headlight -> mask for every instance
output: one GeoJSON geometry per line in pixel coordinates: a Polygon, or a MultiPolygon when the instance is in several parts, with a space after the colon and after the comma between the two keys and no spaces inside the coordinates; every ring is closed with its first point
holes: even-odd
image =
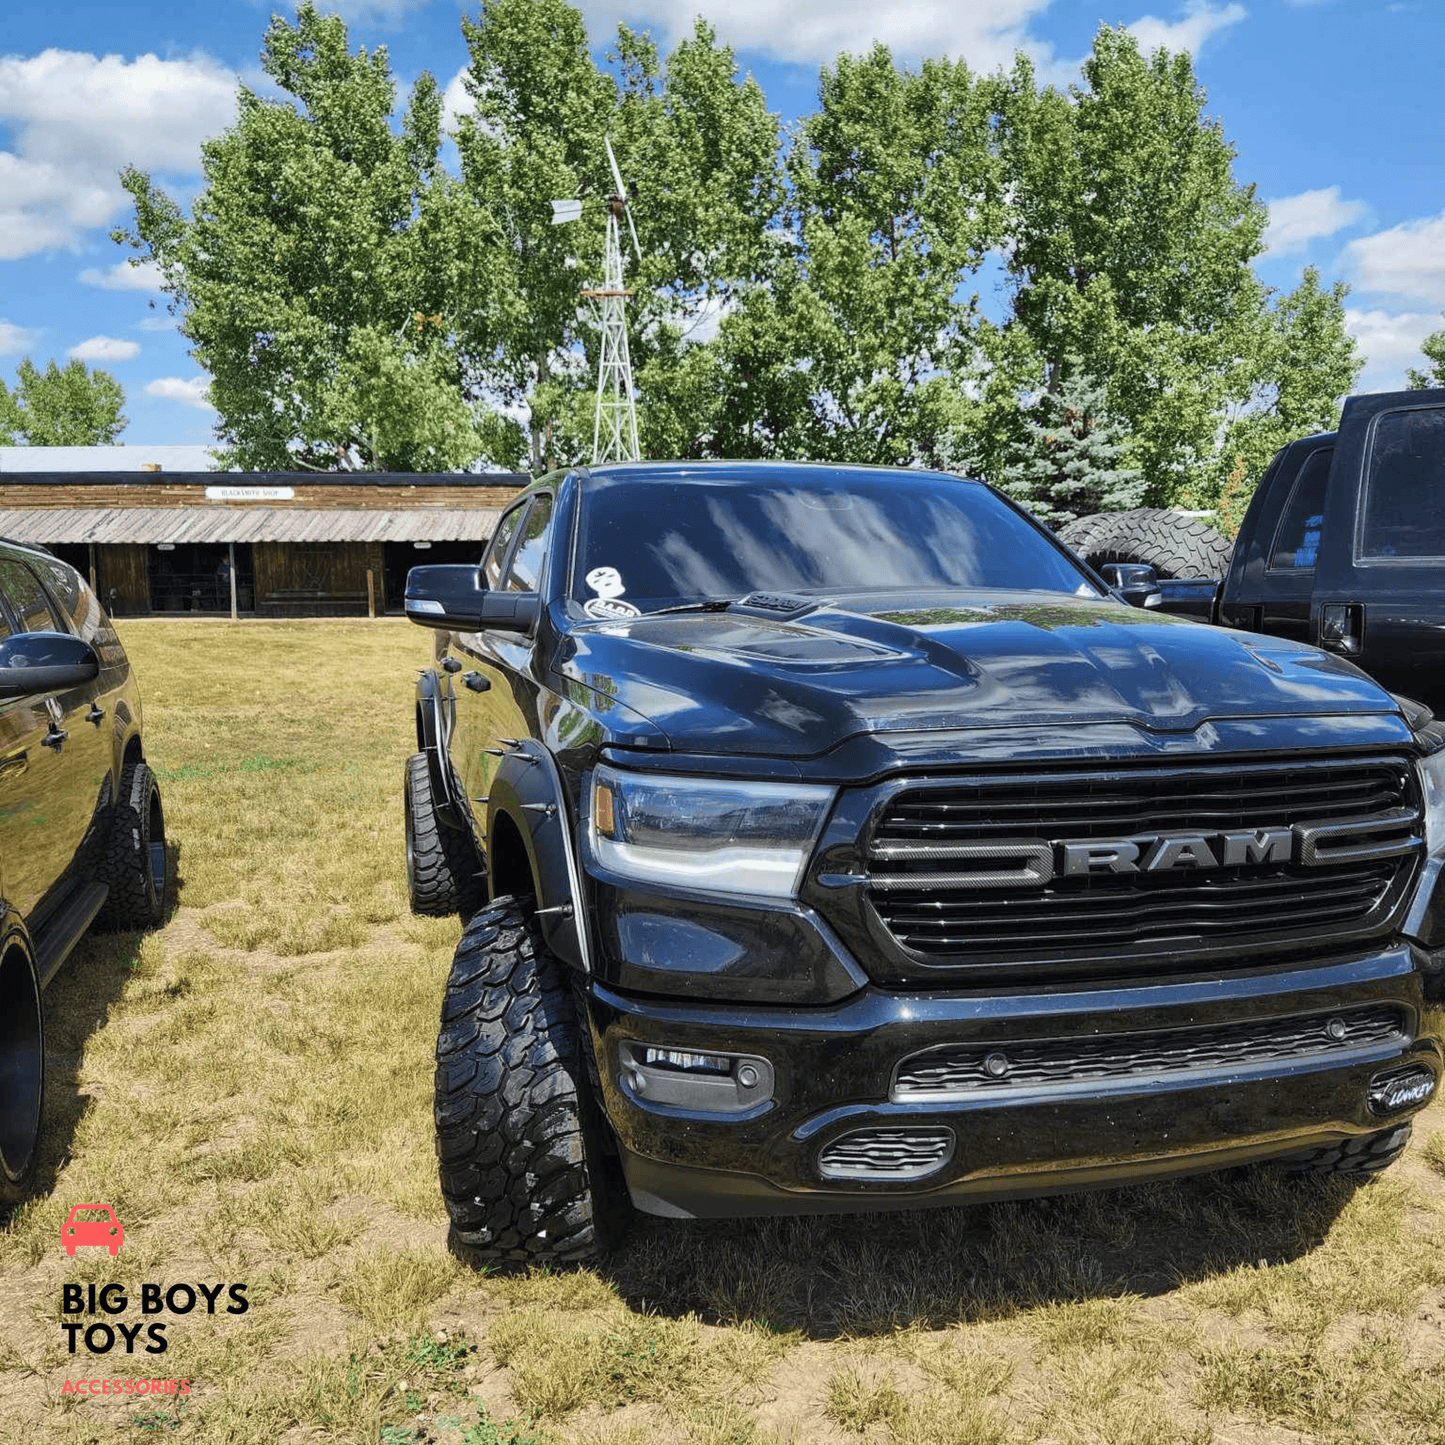
{"type": "Polygon", "coordinates": [[[1445,852],[1445,747],[1418,761],[1425,809],[1425,836],[1428,855],[1434,856],[1445,852]]]}
{"type": "Polygon", "coordinates": [[[688,777],[622,773],[601,765],[593,772],[588,840],[595,862],[613,873],[641,882],[672,884],[706,892],[775,897],[793,897],[835,792],[832,788],[782,783],[701,780],[688,777]]]}

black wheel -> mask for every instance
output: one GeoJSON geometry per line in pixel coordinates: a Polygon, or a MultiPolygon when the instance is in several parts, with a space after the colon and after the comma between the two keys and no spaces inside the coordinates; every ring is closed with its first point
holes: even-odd
{"type": "Polygon", "coordinates": [[[588,1076],[589,1048],[569,972],[544,946],[529,902],[508,897],[495,901],[472,918],[455,953],[443,1003],[435,1080],[435,1114],[441,1191],[452,1223],[454,1249],[477,1263],[566,1263],[587,1260],[618,1242],[632,1210],[588,1076]]]}
{"type": "Polygon", "coordinates": [[[41,995],[32,962],[20,946],[11,947],[0,961],[0,1206],[20,1202],[32,1192],[38,1161],[44,1094],[44,1037],[41,995]]]}
{"type": "Polygon", "coordinates": [[[1406,1149],[1411,1133],[1411,1125],[1407,1123],[1376,1134],[1356,1137],[1281,1158],[1278,1162],[1287,1173],[1301,1175],[1322,1175],[1369,1176],[1384,1170],[1397,1160],[1406,1149]]]}
{"type": "Polygon", "coordinates": [[[100,868],[100,878],[109,885],[109,895],[96,922],[103,931],[142,931],[157,927],[163,919],[169,867],[163,810],[158,784],[145,761],[135,761],[124,767],[100,868]]]}
{"type": "MultiPolygon", "coordinates": [[[[1070,542],[1096,568],[1108,562],[1151,564],[1161,579],[1192,577],[1222,578],[1228,567],[1233,545],[1217,531],[1199,519],[1180,512],[1154,508],[1138,508],[1115,515],[1112,527],[1091,530],[1086,546],[1070,542]]],[[[1098,518],[1080,519],[1092,523],[1098,518]]]]}
{"type": "Polygon", "coordinates": [[[426,754],[417,752],[407,760],[405,782],[405,826],[407,881],[411,910],[419,915],[438,916],[472,913],[485,898],[481,882],[482,864],[470,837],[442,822],[437,813],[426,754]]]}

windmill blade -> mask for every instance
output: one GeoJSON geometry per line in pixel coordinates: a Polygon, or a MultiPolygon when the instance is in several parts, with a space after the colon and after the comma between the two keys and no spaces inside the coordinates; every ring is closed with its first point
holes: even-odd
{"type": "Polygon", "coordinates": [[[554,199],[550,202],[552,209],[552,215],[551,224],[555,225],[567,223],[579,219],[582,213],[582,202],[578,199],[570,199],[558,200],[554,199]]]}
{"type": "Polygon", "coordinates": [[[616,194],[623,205],[626,215],[635,255],[640,263],[642,259],[640,248],[628,201],[628,191],[622,180],[619,168],[608,137],[604,137],[604,143],[616,189],[616,194]]]}

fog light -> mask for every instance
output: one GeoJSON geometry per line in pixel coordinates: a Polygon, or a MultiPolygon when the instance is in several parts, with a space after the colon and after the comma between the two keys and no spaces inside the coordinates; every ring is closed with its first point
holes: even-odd
{"type": "Polygon", "coordinates": [[[768,1105],[774,1093],[774,1067],[761,1056],[714,1054],[625,1042],[618,1047],[621,1070],[617,1078],[625,1094],[644,1107],[664,1107],[715,1114],[750,1114],[768,1105]]]}
{"type": "Polygon", "coordinates": [[[648,1047],[643,1050],[643,1062],[648,1065],[686,1071],[724,1074],[731,1072],[731,1060],[725,1056],[695,1053],[677,1050],[648,1047]]]}
{"type": "Polygon", "coordinates": [[[1384,1115],[1420,1105],[1429,1100],[1437,1087],[1434,1072],[1421,1065],[1413,1065],[1377,1074],[1369,1084],[1369,1105],[1372,1112],[1384,1115]]]}

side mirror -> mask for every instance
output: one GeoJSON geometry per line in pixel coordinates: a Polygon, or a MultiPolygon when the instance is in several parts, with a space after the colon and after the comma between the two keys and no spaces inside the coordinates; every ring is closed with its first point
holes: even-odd
{"type": "Polygon", "coordinates": [[[443,630],[466,632],[492,629],[525,633],[532,630],[540,607],[540,596],[534,592],[491,591],[485,586],[480,566],[450,564],[422,566],[409,569],[403,607],[408,618],[416,624],[443,630]]]}
{"type": "Polygon", "coordinates": [[[1104,563],[1100,569],[1101,575],[1122,599],[1130,605],[1143,608],[1158,608],[1162,602],[1162,593],[1155,570],[1151,565],[1134,563],[1104,563]]]}
{"type": "Polygon", "coordinates": [[[99,657],[89,643],[68,633],[56,632],[27,632],[0,639],[0,699],[12,699],[77,687],[94,680],[100,672],[99,657]]]}

